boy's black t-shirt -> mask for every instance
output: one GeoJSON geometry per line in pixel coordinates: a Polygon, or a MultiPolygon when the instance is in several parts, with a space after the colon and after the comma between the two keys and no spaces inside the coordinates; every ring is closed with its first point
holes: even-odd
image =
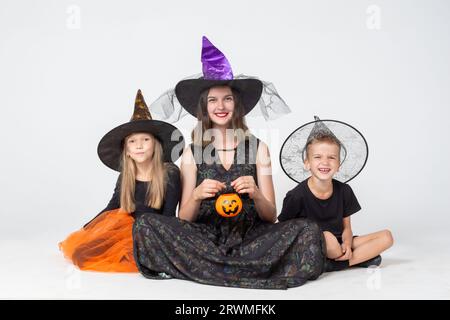
{"type": "Polygon", "coordinates": [[[308,218],[317,222],[323,231],[329,231],[339,238],[342,234],[343,230],[343,218],[351,215],[357,212],[361,209],[357,199],[349,185],[333,179],[333,192],[330,198],[323,200],[316,198],[309,188],[307,183],[308,179],[306,179],[286,194],[283,204],[283,208],[278,218],[279,222],[297,218],[308,218]]]}

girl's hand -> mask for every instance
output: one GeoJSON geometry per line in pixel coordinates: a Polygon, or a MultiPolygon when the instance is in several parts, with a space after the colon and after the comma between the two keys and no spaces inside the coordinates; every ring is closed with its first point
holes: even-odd
{"type": "Polygon", "coordinates": [[[341,244],[343,255],[335,260],[338,261],[350,260],[352,257],[352,253],[351,244],[347,242],[345,242],[341,244]]]}
{"type": "Polygon", "coordinates": [[[199,201],[204,200],[204,199],[213,197],[219,192],[226,187],[224,183],[216,180],[208,179],[204,179],[201,184],[195,188],[193,192],[193,196],[194,200],[199,201]]]}
{"type": "Polygon", "coordinates": [[[247,193],[251,199],[255,199],[256,198],[260,195],[260,191],[256,184],[254,179],[253,176],[242,176],[231,182],[231,187],[233,187],[236,192],[240,194],[245,193],[247,193]]]}

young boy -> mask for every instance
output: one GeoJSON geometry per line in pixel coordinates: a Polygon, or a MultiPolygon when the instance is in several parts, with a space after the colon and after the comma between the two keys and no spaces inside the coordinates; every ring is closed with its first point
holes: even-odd
{"type": "Polygon", "coordinates": [[[357,199],[349,185],[334,179],[340,168],[343,160],[342,156],[348,158],[348,151],[342,143],[321,120],[317,117],[302,153],[305,170],[309,172],[310,177],[298,184],[295,188],[288,192],[284,200],[282,211],[278,218],[279,222],[297,218],[308,218],[316,221],[323,231],[326,243],[328,260],[326,266],[327,271],[341,270],[351,266],[367,267],[371,265],[379,265],[381,261],[380,253],[392,246],[393,240],[390,230],[385,230],[361,236],[353,236],[350,216],[361,209],[357,199]]]}

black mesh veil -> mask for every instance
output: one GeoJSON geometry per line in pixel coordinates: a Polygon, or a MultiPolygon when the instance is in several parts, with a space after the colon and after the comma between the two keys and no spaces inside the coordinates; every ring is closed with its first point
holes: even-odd
{"type": "MultiPolygon", "coordinates": [[[[272,120],[277,118],[280,116],[291,112],[289,107],[278,93],[274,85],[270,82],[264,81],[255,77],[254,77],[241,74],[234,77],[235,80],[240,79],[259,79],[263,84],[263,89],[261,97],[258,102],[257,106],[247,115],[247,117],[258,116],[262,115],[267,120],[272,120]]],[[[151,104],[150,108],[154,114],[155,114],[162,120],[173,123],[178,121],[187,114],[189,114],[181,105],[176,96],[175,91],[175,87],[166,91],[151,104]]],[[[187,77],[182,80],[195,79],[202,77],[202,74],[197,74],[192,76],[187,77]]]]}

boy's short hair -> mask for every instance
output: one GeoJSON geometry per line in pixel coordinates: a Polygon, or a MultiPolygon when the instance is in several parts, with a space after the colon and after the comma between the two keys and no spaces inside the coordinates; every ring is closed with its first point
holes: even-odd
{"type": "Polygon", "coordinates": [[[307,159],[309,146],[313,144],[313,143],[322,142],[326,142],[337,145],[339,147],[339,151],[338,156],[340,159],[341,144],[340,142],[335,136],[327,134],[318,134],[308,141],[304,149],[305,154],[304,161],[307,159]]]}

